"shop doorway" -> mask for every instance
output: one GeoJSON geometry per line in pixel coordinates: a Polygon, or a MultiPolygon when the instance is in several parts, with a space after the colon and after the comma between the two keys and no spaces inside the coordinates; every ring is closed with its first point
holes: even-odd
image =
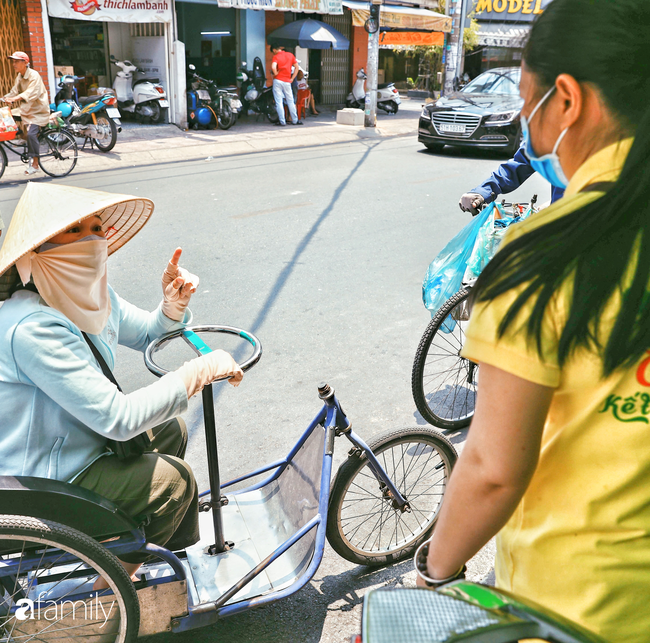
{"type": "Polygon", "coordinates": [[[198,74],[215,82],[221,86],[236,84],[237,63],[236,54],[236,9],[228,8],[219,8],[214,5],[184,1],[176,1],[178,32],[178,39],[185,44],[186,63],[195,65],[198,74]]]}
{"type": "MultiPolygon", "coordinates": [[[[323,49],[321,53],[321,63],[320,101],[324,104],[343,104],[350,90],[349,84],[350,70],[350,50],[339,50],[323,49]]],[[[347,11],[340,15],[322,15],[322,20],[335,28],[349,40],[351,39],[351,12],[347,11]]]]}
{"type": "Polygon", "coordinates": [[[55,72],[71,73],[84,78],[76,83],[80,96],[88,95],[93,87],[110,86],[110,75],[107,48],[107,40],[106,23],[59,18],[50,18],[50,26],[55,72]],[[56,67],[65,68],[60,70],[56,67]]]}

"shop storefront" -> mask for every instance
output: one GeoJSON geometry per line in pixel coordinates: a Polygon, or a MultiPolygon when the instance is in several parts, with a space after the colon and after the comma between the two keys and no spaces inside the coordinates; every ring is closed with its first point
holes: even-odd
{"type": "MultiPolygon", "coordinates": [[[[417,77],[417,61],[406,57],[403,52],[404,48],[418,46],[442,46],[444,42],[444,34],[451,31],[451,17],[423,8],[387,4],[383,4],[380,11],[379,58],[378,82],[403,82],[405,86],[407,77],[417,77]]],[[[350,85],[354,82],[356,72],[361,68],[365,68],[367,61],[367,44],[368,38],[364,25],[369,16],[369,4],[358,0],[343,0],[343,4],[351,15],[353,30],[351,46],[353,53],[350,74],[350,85]]]]}
{"type": "MultiPolygon", "coordinates": [[[[235,85],[238,70],[243,60],[252,68],[255,57],[261,58],[270,79],[270,65],[271,59],[266,38],[268,34],[287,21],[309,17],[327,21],[339,19],[343,13],[341,0],[175,0],[178,39],[185,44],[187,64],[194,64],[199,74],[216,82],[220,85],[235,85]]],[[[318,63],[314,63],[314,51],[296,49],[296,55],[304,69],[313,67],[314,81],[317,85],[322,71],[326,76],[332,67],[340,67],[343,52],[327,52],[318,63]]],[[[347,78],[342,84],[347,85],[347,78]]]]}
{"type": "Polygon", "coordinates": [[[236,84],[237,64],[237,9],[221,6],[213,2],[209,3],[192,0],[176,0],[176,10],[178,37],[185,45],[186,65],[193,64],[196,68],[198,74],[215,81],[220,86],[236,84]]]}
{"type": "Polygon", "coordinates": [[[520,66],[521,62],[522,52],[533,21],[540,14],[551,0],[474,0],[475,18],[479,24],[479,47],[465,55],[464,70],[472,79],[483,71],[498,67],[520,66]]]}
{"type": "MultiPolygon", "coordinates": [[[[47,0],[54,72],[73,73],[84,78],[78,84],[80,94],[86,95],[101,87],[111,87],[119,69],[109,61],[112,54],[117,60],[129,59],[149,76],[158,78],[170,97],[176,95],[175,76],[172,57],[176,52],[172,38],[172,0],[60,0],[47,0]]],[[[173,122],[177,120],[178,101],[171,100],[169,118],[173,122]]]]}

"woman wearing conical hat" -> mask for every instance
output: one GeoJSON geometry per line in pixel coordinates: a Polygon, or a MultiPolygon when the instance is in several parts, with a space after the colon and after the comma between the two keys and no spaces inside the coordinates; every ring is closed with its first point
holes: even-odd
{"type": "MultiPolygon", "coordinates": [[[[107,258],[139,232],[153,212],[153,203],[146,199],[69,187],[29,183],[16,209],[0,250],[0,299],[8,282],[14,281],[0,312],[0,475],[36,476],[75,483],[109,498],[131,516],[148,516],[147,541],[176,550],[198,541],[198,492],[191,469],[183,460],[188,435],[179,414],[187,410],[189,398],[218,377],[231,376],[230,383],[238,385],[244,374],[229,354],[219,351],[193,359],[153,384],[126,395],[103,372],[101,366],[113,370],[118,343],[143,352],[153,339],[190,323],[188,304],[200,281],[178,265],[181,251],[177,249],[162,276],[163,300],[154,312],[146,312],[120,298],[107,283],[107,258]],[[106,447],[109,441],[125,442],[146,431],[153,439],[152,450],[129,460],[120,459],[106,447]]],[[[132,572],[146,557],[135,554],[125,557],[132,572]]]]}

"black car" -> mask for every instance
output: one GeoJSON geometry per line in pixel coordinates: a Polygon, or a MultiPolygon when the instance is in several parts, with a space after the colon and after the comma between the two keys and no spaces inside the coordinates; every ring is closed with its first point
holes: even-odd
{"type": "Polygon", "coordinates": [[[479,75],[459,91],[424,106],[419,120],[418,133],[418,141],[423,143],[430,150],[440,152],[446,144],[457,146],[502,149],[513,155],[517,150],[521,141],[520,112],[524,102],[519,95],[519,86],[521,71],[518,67],[492,69],[479,75]]]}

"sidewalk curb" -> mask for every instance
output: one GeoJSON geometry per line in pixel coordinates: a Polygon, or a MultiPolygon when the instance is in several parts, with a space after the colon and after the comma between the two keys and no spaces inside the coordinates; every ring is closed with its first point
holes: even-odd
{"type": "MultiPolygon", "coordinates": [[[[369,131],[356,127],[351,131],[339,128],[347,128],[351,126],[340,126],[329,131],[321,131],[327,127],[317,126],[320,131],[311,133],[308,128],[290,136],[270,137],[263,131],[254,132],[244,135],[248,138],[241,140],[240,134],[220,136],[221,141],[210,136],[210,140],[204,142],[206,135],[184,136],[149,139],[147,149],[142,149],[142,143],[124,143],[123,147],[140,147],[137,149],[105,153],[80,151],[77,164],[70,176],[89,174],[99,171],[168,164],[182,162],[207,161],[262,152],[285,150],[305,149],[366,140],[376,140],[417,135],[417,129],[391,132],[390,129],[376,127],[369,131]],[[235,140],[223,140],[230,137],[235,140]]],[[[42,179],[53,180],[42,172],[37,176],[24,176],[24,164],[16,160],[8,165],[2,178],[0,184],[16,183],[42,179]]]]}

